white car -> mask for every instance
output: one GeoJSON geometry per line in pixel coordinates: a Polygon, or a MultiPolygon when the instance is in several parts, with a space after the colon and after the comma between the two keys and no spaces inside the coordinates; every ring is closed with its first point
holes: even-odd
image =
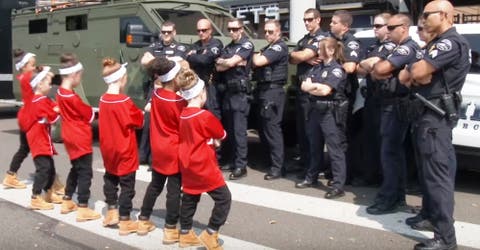
{"type": "MultiPolygon", "coordinates": [[[[468,155],[480,156],[480,60],[478,56],[480,53],[480,24],[456,24],[455,26],[458,32],[466,38],[470,44],[472,52],[472,66],[461,92],[463,97],[460,113],[460,119],[453,131],[453,143],[456,147],[457,153],[467,154],[468,155]]],[[[374,33],[372,29],[358,31],[355,36],[361,40],[363,46],[367,47],[375,41],[374,33]]],[[[422,46],[425,44],[419,40],[416,26],[411,26],[410,31],[410,36],[422,46]]],[[[356,104],[356,109],[363,107],[363,99],[356,104]]],[[[357,97],[361,96],[357,94],[357,97]]]]}

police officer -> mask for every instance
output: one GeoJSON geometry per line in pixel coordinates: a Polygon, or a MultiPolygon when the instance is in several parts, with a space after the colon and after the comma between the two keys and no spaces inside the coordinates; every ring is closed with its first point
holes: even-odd
{"type": "MultiPolygon", "coordinates": [[[[343,66],[347,74],[346,94],[349,100],[349,108],[346,123],[346,131],[348,140],[347,161],[348,170],[350,178],[358,178],[361,174],[359,168],[364,161],[362,130],[362,115],[360,110],[352,114],[355,97],[358,87],[358,79],[356,75],[356,71],[357,65],[363,57],[362,53],[363,53],[359,40],[355,38],[350,30],[353,20],[352,14],[345,10],[336,10],[333,14],[330,26],[331,35],[344,44],[344,54],[345,60],[343,66]]],[[[352,184],[356,184],[357,181],[352,180],[352,184]]],[[[359,185],[364,184],[359,181],[359,185]]]]}
{"type": "Polygon", "coordinates": [[[243,21],[239,19],[229,19],[227,26],[232,40],[222,51],[220,56],[216,61],[216,68],[217,72],[222,72],[222,78],[226,87],[226,91],[222,107],[225,117],[226,127],[229,132],[229,145],[233,147],[234,154],[233,163],[233,170],[228,179],[235,180],[244,177],[247,173],[247,153],[248,149],[247,138],[247,122],[250,106],[249,102],[251,89],[249,78],[252,57],[254,49],[254,46],[244,34],[243,25],[243,21]]]}
{"type": "Polygon", "coordinates": [[[215,70],[215,61],[220,55],[220,53],[223,48],[223,43],[218,39],[212,37],[213,30],[211,23],[208,19],[200,19],[197,23],[197,31],[199,38],[199,40],[192,44],[192,48],[187,55],[187,60],[190,66],[196,73],[207,85],[207,101],[205,107],[213,113],[217,118],[221,119],[220,101],[218,95],[215,84],[218,81],[215,70]]]}
{"type": "Polygon", "coordinates": [[[338,108],[342,105],[347,105],[345,93],[346,74],[341,64],[343,60],[343,44],[332,37],[322,39],[319,43],[318,55],[322,62],[314,67],[309,71],[306,79],[301,86],[302,90],[309,94],[310,107],[311,107],[307,124],[307,133],[310,145],[310,164],[304,181],[296,184],[296,188],[304,188],[309,187],[316,183],[320,168],[323,164],[321,155],[323,155],[324,147],[324,143],[326,143],[328,153],[330,157],[333,177],[332,188],[325,194],[325,198],[332,199],[344,196],[343,188],[346,178],[345,143],[346,137],[342,126],[338,126],[343,122],[342,114],[338,108]]]}
{"type": "Polygon", "coordinates": [[[362,66],[366,67],[370,72],[372,63],[378,61],[379,58],[386,58],[392,52],[396,45],[387,38],[387,23],[391,16],[389,13],[382,13],[374,16],[374,21],[373,28],[376,39],[377,38],[376,42],[369,47],[366,52],[367,54],[366,59],[362,60],[358,65],[357,70],[359,74],[365,75],[366,81],[366,88],[362,89],[362,93],[365,97],[363,117],[366,139],[365,162],[362,166],[361,174],[363,182],[370,185],[380,183],[381,174],[380,171],[381,167],[380,160],[380,116],[381,112],[380,97],[380,87],[381,83],[373,80],[371,76],[362,66]]]}
{"type": "Polygon", "coordinates": [[[428,218],[423,218],[421,214],[409,219],[419,221],[429,219],[433,226],[434,238],[415,245],[415,249],[419,250],[432,249],[457,249],[453,215],[454,205],[454,192],[456,168],[456,157],[452,142],[452,129],[457,123],[460,104],[460,93],[470,66],[470,48],[465,38],[458,34],[453,26],[454,9],[451,3],[445,0],[439,0],[428,3],[424,9],[423,16],[425,20],[424,27],[428,33],[436,35],[428,44],[424,58],[407,69],[411,74],[401,78],[405,86],[411,86],[420,95],[427,99],[433,106],[425,106],[425,110],[415,124],[416,145],[419,151],[423,176],[424,196],[424,204],[428,205],[428,218]]]}
{"type": "Polygon", "coordinates": [[[375,203],[367,208],[367,213],[372,214],[382,214],[394,212],[399,205],[405,205],[406,165],[405,142],[412,118],[407,117],[408,114],[404,114],[404,107],[412,106],[410,102],[409,89],[398,83],[398,73],[407,65],[418,60],[421,56],[421,51],[419,46],[409,35],[409,28],[411,24],[411,20],[407,15],[401,14],[397,14],[390,18],[387,26],[389,39],[397,45],[391,54],[385,58],[377,57],[377,60],[371,60],[365,68],[371,72],[372,78],[385,81],[379,81],[382,96],[381,105],[381,156],[383,179],[382,185],[375,200],[375,203]]]}
{"type": "MultiPolygon", "coordinates": [[[[143,66],[146,66],[151,60],[156,57],[164,56],[173,60],[181,61],[186,58],[187,47],[178,43],[174,39],[176,34],[175,25],[173,22],[167,21],[162,24],[158,42],[152,43],[148,48],[141,61],[143,66]]],[[[150,141],[150,102],[149,102],[153,88],[153,81],[149,79],[144,86],[144,90],[147,103],[144,109],[145,110],[144,121],[144,126],[142,130],[142,136],[140,142],[139,152],[140,164],[146,164],[150,165],[151,160],[150,141]]]]}
{"type": "Polygon", "coordinates": [[[285,102],[285,91],[283,87],[286,82],[288,73],[288,47],[282,39],[281,30],[281,26],[278,20],[268,20],[265,24],[265,38],[269,44],[260,50],[260,52],[253,55],[254,76],[257,83],[258,94],[257,99],[259,105],[260,125],[260,137],[262,142],[268,146],[270,157],[270,169],[264,177],[265,180],[272,180],[281,177],[284,159],[284,147],[282,130],[281,125],[283,118],[283,113],[285,102]]]}
{"type": "MultiPolygon", "coordinates": [[[[298,42],[295,50],[290,53],[289,62],[297,65],[297,73],[296,86],[297,92],[295,104],[297,139],[301,156],[301,160],[305,167],[304,171],[305,172],[309,162],[309,153],[308,142],[306,134],[306,120],[308,116],[309,105],[308,94],[300,90],[300,85],[306,77],[306,73],[315,65],[320,64],[317,56],[318,42],[322,39],[329,35],[320,29],[320,20],[321,22],[320,12],[314,8],[310,8],[305,11],[303,20],[308,33],[301,39],[298,42]]],[[[305,176],[304,172],[301,177],[303,179],[305,176]]]]}

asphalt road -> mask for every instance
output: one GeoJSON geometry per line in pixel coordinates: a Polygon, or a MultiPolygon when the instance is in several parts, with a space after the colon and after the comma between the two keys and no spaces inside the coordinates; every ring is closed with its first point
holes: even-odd
{"type": "MultiPolygon", "coordinates": [[[[432,235],[408,229],[403,222],[406,217],[412,216],[411,212],[421,204],[421,196],[407,196],[408,207],[403,208],[396,214],[375,217],[365,214],[365,206],[369,205],[375,196],[377,188],[346,187],[347,195],[339,200],[331,201],[323,199],[325,192],[325,179],[319,187],[300,190],[294,188],[296,177],[294,173],[290,174],[285,178],[269,182],[262,180],[265,171],[260,154],[262,148],[253,135],[249,144],[250,148],[248,176],[241,180],[228,183],[233,195],[232,208],[226,225],[221,228],[221,240],[227,249],[411,249],[416,242],[432,235]]],[[[0,228],[0,249],[163,249],[161,242],[161,230],[157,229],[145,238],[135,235],[120,238],[114,229],[106,229],[101,226],[101,220],[85,223],[76,223],[73,216],[60,215],[57,210],[45,213],[31,211],[27,207],[31,190],[12,190],[0,189],[0,216],[2,224],[0,228]]],[[[456,202],[455,213],[457,236],[461,249],[480,248],[480,208],[480,173],[459,170],[455,195],[456,202]]],[[[18,131],[15,118],[15,109],[8,107],[0,107],[0,157],[4,171],[8,170],[8,165],[18,146],[18,131]]],[[[102,161],[97,142],[94,142],[94,174],[91,203],[99,211],[104,211],[103,194],[102,161]]],[[[148,181],[149,173],[142,165],[137,173],[136,194],[134,201],[134,216],[138,213],[148,181]]],[[[194,226],[198,231],[204,228],[208,221],[213,203],[208,196],[203,196],[198,208],[194,226]]],[[[70,163],[62,144],[54,144],[59,154],[54,157],[57,171],[64,181],[70,167],[70,163]]],[[[162,194],[157,201],[153,216],[158,227],[162,227],[165,214],[165,194],[162,194]]],[[[34,171],[33,160],[28,156],[19,172],[19,178],[30,183],[34,171]]],[[[166,248],[175,249],[175,245],[166,248]]]]}

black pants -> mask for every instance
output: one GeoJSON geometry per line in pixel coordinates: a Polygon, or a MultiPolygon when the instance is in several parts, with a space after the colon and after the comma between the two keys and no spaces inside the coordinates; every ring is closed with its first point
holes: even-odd
{"type": "Polygon", "coordinates": [[[207,100],[205,106],[205,108],[211,112],[220,120],[222,119],[221,108],[221,101],[222,99],[220,94],[215,84],[208,84],[206,85],[207,95],[207,100]]]}
{"type": "Polygon", "coordinates": [[[331,108],[325,112],[321,111],[315,108],[312,108],[307,125],[307,133],[310,145],[310,162],[305,179],[310,182],[316,182],[320,171],[320,169],[325,169],[323,166],[324,144],[326,143],[327,148],[331,163],[331,167],[333,176],[332,188],[343,189],[346,178],[346,169],[345,144],[346,137],[343,129],[336,124],[331,108]]]}
{"type": "Polygon", "coordinates": [[[284,157],[284,146],[282,128],[282,124],[285,101],[285,91],[281,86],[277,88],[260,89],[258,95],[259,111],[259,115],[261,123],[260,128],[260,138],[263,144],[266,145],[269,151],[270,161],[270,174],[280,174],[283,167],[284,157]]]}
{"type": "Polygon", "coordinates": [[[166,224],[171,225],[176,225],[179,219],[180,206],[181,200],[181,177],[180,173],[172,175],[167,176],[157,172],[152,168],[152,179],[146,190],[141,209],[140,218],[143,219],[147,219],[151,216],[153,208],[155,204],[156,200],[163,190],[166,181],[168,180],[166,187],[167,187],[166,204],[166,216],[165,220],[166,224]]]}
{"type": "Polygon", "coordinates": [[[146,163],[150,164],[151,162],[151,156],[150,135],[150,119],[151,113],[149,112],[144,112],[144,126],[142,130],[142,133],[139,148],[139,159],[141,163],[146,163]]]}
{"type": "Polygon", "coordinates": [[[17,151],[14,155],[11,161],[9,171],[12,173],[16,173],[19,169],[20,168],[22,163],[28,155],[30,151],[30,150],[26,136],[26,132],[20,131],[20,145],[17,151]]]}
{"type": "Polygon", "coordinates": [[[55,170],[54,162],[52,156],[45,156],[41,155],[43,156],[38,156],[33,159],[36,170],[34,180],[32,191],[33,195],[37,195],[41,194],[42,190],[46,191],[50,189],[52,186],[56,175],[55,170]]]}
{"type": "MultiPolygon", "coordinates": [[[[211,216],[209,220],[208,227],[213,230],[218,231],[221,226],[226,222],[230,210],[231,204],[231,193],[226,185],[211,191],[207,194],[213,199],[215,203],[211,216]]],[[[201,195],[193,195],[184,193],[182,199],[180,214],[180,222],[182,230],[191,230],[193,223],[193,217],[197,209],[197,205],[200,200],[201,195]]]]}
{"type": "Polygon", "coordinates": [[[383,176],[383,180],[382,185],[377,195],[377,199],[390,204],[398,201],[405,200],[406,172],[406,163],[405,140],[410,126],[410,122],[399,121],[395,105],[386,105],[382,107],[381,124],[381,157],[383,176]]]}
{"type": "Polygon", "coordinates": [[[380,120],[381,112],[380,97],[373,95],[367,95],[364,108],[363,117],[366,138],[365,139],[365,155],[366,163],[361,165],[361,170],[363,178],[367,183],[379,183],[381,176],[380,149],[380,144],[381,139],[380,132],[380,120]]]}
{"type": "Polygon", "coordinates": [[[65,193],[66,196],[72,197],[78,186],[78,200],[79,204],[87,204],[90,197],[90,190],[91,182],[93,177],[92,166],[92,162],[93,158],[91,153],[89,153],[71,161],[72,166],[66,180],[65,193]]]}
{"type": "Polygon", "coordinates": [[[106,203],[110,206],[119,206],[119,213],[121,217],[129,217],[132,209],[132,200],[135,195],[135,180],[136,172],[131,173],[123,176],[118,176],[110,174],[106,172],[104,175],[104,186],[103,188],[106,199],[106,203]],[[121,189],[120,195],[118,196],[119,184],[121,189]]]}
{"type": "Polygon", "coordinates": [[[306,133],[307,129],[306,121],[308,118],[307,114],[309,109],[309,103],[308,94],[300,90],[300,87],[298,87],[295,103],[296,126],[297,142],[299,147],[300,155],[304,164],[306,170],[308,168],[309,164],[310,153],[309,146],[308,138],[306,133]]]}
{"type": "Polygon", "coordinates": [[[225,97],[223,106],[227,131],[230,136],[227,139],[227,145],[232,148],[234,155],[233,162],[235,168],[246,168],[247,164],[248,144],[247,130],[249,110],[250,110],[250,105],[247,94],[243,92],[227,92],[225,97]]]}
{"type": "Polygon", "coordinates": [[[422,171],[422,182],[424,189],[424,194],[422,204],[427,207],[426,211],[430,220],[434,227],[434,238],[439,239],[448,244],[456,242],[453,214],[454,210],[454,190],[457,165],[455,152],[452,143],[452,128],[455,126],[449,122],[444,118],[427,110],[416,123],[415,128],[416,142],[419,152],[422,171]]]}

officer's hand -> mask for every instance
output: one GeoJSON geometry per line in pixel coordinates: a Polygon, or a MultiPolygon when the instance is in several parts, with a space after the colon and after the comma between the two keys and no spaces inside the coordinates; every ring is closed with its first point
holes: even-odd
{"type": "Polygon", "coordinates": [[[406,69],[404,69],[400,71],[398,77],[400,83],[408,88],[410,88],[412,84],[412,80],[410,72],[406,69]]]}
{"type": "Polygon", "coordinates": [[[306,80],[302,82],[301,87],[302,91],[307,92],[311,91],[315,89],[315,87],[312,82],[311,79],[312,78],[307,78],[306,80]]]}
{"type": "Polygon", "coordinates": [[[57,113],[60,113],[60,110],[58,106],[54,106],[56,107],[53,107],[53,111],[57,113]]]}
{"type": "Polygon", "coordinates": [[[311,59],[306,61],[306,63],[307,63],[313,66],[317,65],[323,61],[318,57],[315,57],[311,59]]]}
{"type": "Polygon", "coordinates": [[[145,52],[141,59],[141,65],[145,66],[146,65],[151,61],[155,59],[155,57],[149,52],[145,52]]]}
{"type": "Polygon", "coordinates": [[[213,142],[213,144],[215,148],[219,148],[221,145],[221,140],[219,139],[214,139],[213,142]]]}
{"type": "Polygon", "coordinates": [[[150,112],[151,110],[151,103],[149,102],[145,105],[144,110],[146,112],[150,112]]]}

